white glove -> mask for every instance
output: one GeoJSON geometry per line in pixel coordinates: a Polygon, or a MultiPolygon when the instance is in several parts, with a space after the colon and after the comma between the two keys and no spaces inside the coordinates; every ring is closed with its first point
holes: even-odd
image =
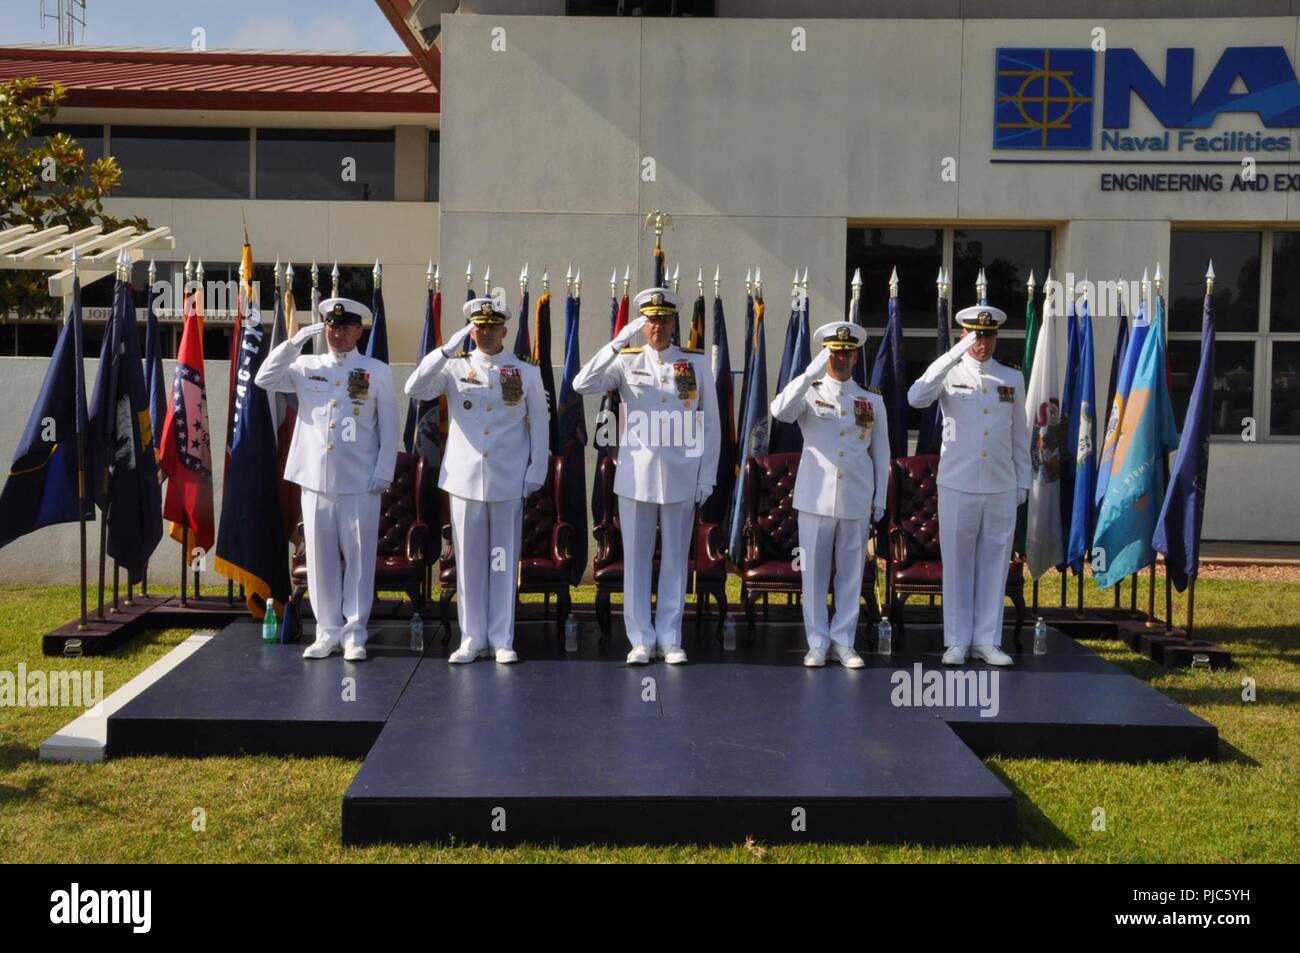
{"type": "Polygon", "coordinates": [[[695,496],[695,504],[702,505],[711,496],[713,489],[713,485],[697,485],[695,496]]]}
{"type": "Polygon", "coordinates": [[[881,506],[874,506],[872,513],[872,523],[879,523],[885,514],[885,508],[881,506]]]}
{"type": "Polygon", "coordinates": [[[444,343],[442,350],[446,356],[453,356],[460,351],[464,349],[463,344],[469,336],[473,328],[472,322],[466,324],[444,343]]]}
{"type": "Polygon", "coordinates": [[[302,347],[312,338],[323,331],[325,326],[323,322],[317,322],[305,326],[297,330],[290,340],[296,347],[302,347]]]}
{"type": "Polygon", "coordinates": [[[1018,491],[1018,504],[1022,505],[1026,503],[1028,499],[1029,492],[1027,488],[1020,488],[1018,491]]]}
{"type": "Polygon", "coordinates": [[[831,350],[823,347],[811,360],[804,375],[810,380],[820,379],[824,374],[828,366],[831,355],[831,350]]]}
{"type": "Polygon", "coordinates": [[[648,322],[648,318],[642,315],[631,321],[619,332],[611,342],[616,350],[620,350],[627,346],[632,339],[648,322]]]}
{"type": "Polygon", "coordinates": [[[369,482],[368,493],[378,495],[387,491],[391,485],[390,481],[374,478],[369,482]]]}
{"type": "Polygon", "coordinates": [[[978,336],[973,332],[969,332],[955,343],[946,354],[953,361],[959,360],[976,342],[978,336]]]}
{"type": "Polygon", "coordinates": [[[540,490],[543,484],[529,481],[525,481],[523,485],[523,497],[526,499],[539,490],[540,490]]]}

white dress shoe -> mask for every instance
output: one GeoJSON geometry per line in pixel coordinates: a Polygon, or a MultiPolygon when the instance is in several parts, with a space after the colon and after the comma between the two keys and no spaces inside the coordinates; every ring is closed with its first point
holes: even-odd
{"type": "Polygon", "coordinates": [[[469,663],[481,658],[485,658],[490,656],[490,650],[486,648],[479,650],[475,650],[467,646],[463,645],[449,655],[448,660],[450,664],[460,664],[469,663]]]}
{"type": "Polygon", "coordinates": [[[669,646],[660,650],[663,658],[667,664],[674,665],[684,664],[687,660],[687,656],[684,650],[679,646],[669,646]]]}
{"type": "Polygon", "coordinates": [[[980,659],[991,665],[998,666],[1012,666],[1014,662],[1013,658],[996,645],[977,645],[972,647],[972,654],[975,658],[980,659]]]}
{"type": "Polygon", "coordinates": [[[965,664],[967,657],[967,647],[959,645],[954,645],[946,648],[942,658],[942,663],[946,665],[960,665],[965,664]]]}
{"type": "Polygon", "coordinates": [[[819,649],[810,649],[803,659],[804,666],[809,667],[824,667],[826,663],[826,652],[819,649]]]}
{"type": "Polygon", "coordinates": [[[337,640],[330,637],[319,637],[303,651],[303,658],[320,659],[326,658],[340,650],[341,646],[337,640]]]}
{"type": "Polygon", "coordinates": [[[644,665],[649,663],[651,659],[650,651],[644,646],[634,646],[628,654],[626,661],[628,665],[644,665]]]}
{"type": "Polygon", "coordinates": [[[864,667],[864,661],[854,648],[832,643],[828,654],[839,661],[843,667],[855,669],[864,667]]]}
{"type": "Polygon", "coordinates": [[[495,653],[495,662],[502,664],[508,664],[518,662],[518,655],[513,649],[507,648],[498,648],[495,653]]]}
{"type": "Polygon", "coordinates": [[[350,661],[358,661],[367,659],[367,649],[362,645],[354,644],[350,643],[344,647],[343,652],[344,659],[350,661]]]}

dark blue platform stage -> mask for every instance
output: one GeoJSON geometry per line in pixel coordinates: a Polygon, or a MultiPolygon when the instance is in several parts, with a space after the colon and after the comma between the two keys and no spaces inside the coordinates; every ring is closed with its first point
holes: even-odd
{"type": "MultiPolygon", "coordinates": [[[[365,758],[342,803],[342,837],[347,844],[455,840],[489,844],[735,842],[750,836],[768,842],[998,843],[1017,839],[1015,796],[979,759],[995,754],[1122,761],[1214,758],[1218,743],[1216,728],[1058,632],[1052,631],[1047,656],[1020,655],[1013,670],[970,664],[962,677],[939,675],[940,630],[909,624],[907,650],[888,657],[867,654],[864,670],[802,668],[802,630],[798,623],[762,625],[754,641],[725,654],[713,637],[686,631],[690,665],[626,667],[620,631],[603,651],[589,629],[581,652],[565,655],[548,622],[521,621],[516,643],[523,662],[450,667],[436,638],[423,659],[381,643],[365,663],[302,660],[300,646],[264,646],[253,623],[234,624],[108,720],[108,755],[265,753],[365,758]]],[[[404,640],[404,628],[379,629],[374,641],[404,640]]]]}

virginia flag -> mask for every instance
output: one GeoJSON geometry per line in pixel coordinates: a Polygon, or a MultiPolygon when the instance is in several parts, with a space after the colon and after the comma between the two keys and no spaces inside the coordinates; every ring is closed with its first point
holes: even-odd
{"type": "Polygon", "coordinates": [[[365,352],[366,356],[377,359],[387,364],[389,360],[389,354],[384,301],[381,285],[377,281],[372,295],[372,324],[365,352]]]}
{"type": "Polygon", "coordinates": [[[1095,576],[1098,585],[1105,588],[1154,562],[1153,533],[1165,493],[1167,453],[1178,446],[1177,430],[1167,386],[1164,299],[1156,297],[1155,318],[1145,336],[1114,442],[1108,485],[1101,504],[1093,546],[1102,551],[1095,576]]]}
{"type": "Polygon", "coordinates": [[[1088,300],[1085,296],[1081,305],[1077,328],[1080,352],[1077,398],[1073,419],[1077,422],[1077,434],[1074,446],[1074,480],[1072,491],[1070,528],[1065,562],[1077,574],[1081,574],[1095,525],[1096,511],[1094,500],[1096,473],[1095,444],[1096,436],[1095,366],[1092,322],[1088,300]]]}
{"type": "MultiPolygon", "coordinates": [[[[89,436],[84,379],[80,279],[74,280],[71,310],[62,327],[41,388],[17,448],[9,474],[0,493],[0,547],[43,526],[79,521],[78,459],[77,440],[79,434],[87,441],[89,436]]],[[[95,518],[89,484],[85,488],[85,518],[95,518]]]]}
{"type": "Polygon", "coordinates": [[[529,309],[529,292],[525,289],[522,293],[521,302],[518,312],[519,317],[515,342],[513,350],[516,357],[529,362],[532,358],[532,350],[529,337],[528,325],[529,309]]]}
{"type": "Polygon", "coordinates": [[[557,431],[558,439],[558,454],[564,459],[560,518],[575,528],[571,541],[573,553],[571,581],[576,585],[580,580],[586,565],[588,540],[584,452],[587,442],[583,397],[574,390],[573,383],[582,366],[580,351],[580,299],[569,295],[566,300],[565,344],[563,372],[559,398],[557,431]]]}
{"type": "Polygon", "coordinates": [[[1207,479],[1215,364],[1214,355],[1216,332],[1211,295],[1207,293],[1204,302],[1201,358],[1168,488],[1157,522],[1153,540],[1154,549],[1165,555],[1167,573],[1177,590],[1184,591],[1199,572],[1199,547],[1203,518],[1207,479]]]}
{"type": "Polygon", "coordinates": [[[140,580],[147,562],[162,536],[160,513],[161,496],[153,447],[147,390],[145,384],[130,284],[120,280],[115,287],[114,302],[104,337],[98,374],[90,408],[90,431],[95,435],[96,461],[92,475],[106,523],[107,554],[126,570],[131,584],[140,580]]]}
{"type": "Polygon", "coordinates": [[[206,553],[212,550],[214,537],[212,452],[207,407],[203,352],[202,290],[197,288],[185,297],[185,321],[173,378],[171,400],[160,441],[159,462],[168,479],[162,515],[171,522],[170,535],[179,542],[186,527],[191,551],[185,555],[189,560],[196,546],[206,553]]]}
{"type": "MultiPolygon", "coordinates": [[[[797,294],[788,323],[775,392],[781,393],[792,380],[803,373],[811,361],[810,336],[806,306],[806,300],[802,294],[797,294]]],[[[803,447],[802,433],[797,423],[772,420],[769,444],[771,453],[800,452],[803,447]]]]}
{"type": "Polygon", "coordinates": [[[742,471],[748,458],[768,454],[770,426],[770,409],[766,376],[766,352],[763,320],[765,308],[762,297],[758,297],[754,303],[753,351],[746,371],[745,402],[742,412],[738,451],[741,475],[736,481],[732,499],[728,540],[729,558],[738,566],[742,558],[746,486],[742,471]]]}
{"type": "Polygon", "coordinates": [[[734,393],[734,385],[729,355],[729,348],[722,299],[715,294],[713,305],[713,340],[711,358],[711,367],[722,429],[717,475],[713,492],[700,509],[700,517],[702,521],[723,525],[737,478],[737,456],[734,393]]]}
{"type": "Polygon", "coordinates": [[[1026,411],[1030,430],[1031,481],[1028,497],[1026,524],[1026,558],[1031,577],[1037,578],[1061,562],[1064,554],[1061,520],[1061,471],[1069,462],[1065,445],[1065,430],[1058,393],[1057,324],[1051,295],[1045,301],[1042,323],[1037,337],[1031,377],[1026,394],[1026,411]]]}
{"type": "Polygon", "coordinates": [[[870,386],[876,388],[885,403],[888,420],[891,458],[907,455],[908,412],[909,408],[906,395],[907,389],[902,352],[902,328],[898,298],[890,297],[888,305],[888,318],[882,341],[876,353],[869,379],[870,386]]]}
{"type": "MultiPolygon", "coordinates": [[[[921,420],[915,454],[920,455],[938,454],[941,450],[942,420],[938,400],[929,407],[921,410],[921,420]]],[[[937,300],[936,311],[937,332],[936,337],[936,359],[951,349],[948,310],[948,300],[940,295],[937,300]]]]}
{"type": "Polygon", "coordinates": [[[222,512],[216,550],[215,571],[244,586],[248,608],[254,618],[262,618],[268,598],[279,604],[281,611],[289,593],[288,546],[278,494],[271,491],[279,482],[276,437],[268,393],[254,383],[254,378],[270,348],[269,336],[254,304],[240,336],[240,359],[236,374],[235,432],[231,444],[230,463],[223,486],[222,512]]]}

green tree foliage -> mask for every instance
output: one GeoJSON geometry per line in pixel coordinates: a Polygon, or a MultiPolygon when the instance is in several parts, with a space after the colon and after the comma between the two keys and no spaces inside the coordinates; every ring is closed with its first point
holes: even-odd
{"type": "MultiPolygon", "coordinates": [[[[71,232],[93,225],[102,225],[107,232],[127,225],[148,228],[144,218],[118,219],[104,213],[102,201],[121,183],[122,171],[112,156],[87,163],[84,149],[71,137],[62,133],[35,140],[39,126],[52,120],[67,92],[58,82],[44,88],[36,77],[0,82],[0,230],[31,223],[37,230],[65,224],[71,232]]],[[[16,312],[20,317],[50,316],[57,314],[61,304],[48,295],[46,271],[0,269],[0,318],[16,312]]]]}

